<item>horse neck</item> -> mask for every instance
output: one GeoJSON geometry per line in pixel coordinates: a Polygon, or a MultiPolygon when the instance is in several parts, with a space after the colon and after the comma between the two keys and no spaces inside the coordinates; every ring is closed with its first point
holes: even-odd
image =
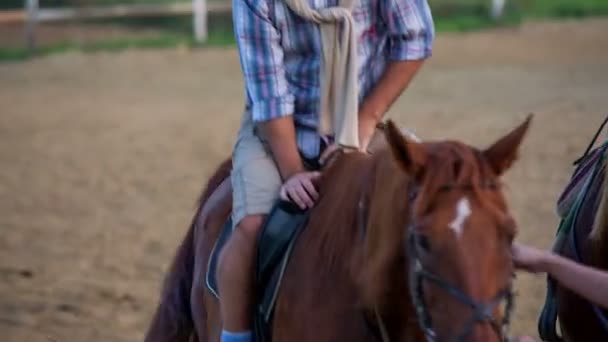
{"type": "Polygon", "coordinates": [[[392,297],[391,294],[396,293],[407,294],[407,286],[404,275],[403,245],[405,230],[408,218],[407,187],[407,180],[405,175],[393,161],[389,152],[378,152],[368,183],[368,187],[364,195],[364,204],[366,208],[365,231],[365,237],[362,250],[363,267],[360,268],[359,281],[364,303],[369,308],[383,307],[390,297],[391,302],[400,297],[392,297]]]}
{"type": "Polygon", "coordinates": [[[359,250],[362,242],[358,222],[358,208],[361,192],[366,190],[368,186],[366,180],[372,166],[372,157],[357,153],[349,153],[336,158],[323,172],[323,176],[319,185],[321,192],[320,200],[310,214],[306,230],[315,232],[310,234],[303,233],[298,239],[303,249],[315,253],[315,257],[320,263],[314,270],[317,281],[327,279],[332,283],[336,281],[337,277],[347,277],[351,283],[352,269],[356,269],[359,263],[359,250]]]}

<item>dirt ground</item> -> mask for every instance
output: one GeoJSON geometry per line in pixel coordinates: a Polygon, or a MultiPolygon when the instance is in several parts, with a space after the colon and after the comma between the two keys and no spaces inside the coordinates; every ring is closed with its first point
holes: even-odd
{"type": "MultiPolygon", "coordinates": [[[[200,188],[216,164],[229,153],[242,108],[242,83],[236,50],[228,48],[197,50],[153,50],[89,54],[69,53],[26,62],[0,64],[0,340],[5,341],[140,341],[157,301],[161,278],[189,223],[200,188]]],[[[434,57],[388,115],[424,138],[457,138],[483,147],[521,121],[529,111],[537,114],[519,161],[506,177],[509,200],[520,226],[519,239],[545,248],[550,245],[556,228],[555,201],[570,174],[572,161],[580,154],[608,110],[608,19],[582,21],[529,23],[517,28],[466,34],[442,34],[437,39],[434,57]]],[[[536,317],[545,294],[543,277],[519,275],[514,332],[536,335],[536,317]]]]}

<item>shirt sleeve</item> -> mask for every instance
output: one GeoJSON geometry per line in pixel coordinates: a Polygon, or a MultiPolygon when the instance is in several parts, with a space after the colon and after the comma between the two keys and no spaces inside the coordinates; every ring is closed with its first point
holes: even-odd
{"type": "Polygon", "coordinates": [[[240,58],[241,65],[244,77],[246,92],[251,105],[252,118],[254,122],[266,121],[293,114],[294,108],[294,95],[289,93],[283,62],[284,53],[280,43],[280,34],[271,20],[268,0],[233,0],[233,25],[240,58]]]}
{"type": "Polygon", "coordinates": [[[432,53],[432,46],[435,34],[433,18],[427,0],[380,0],[381,5],[380,12],[387,26],[389,37],[390,58],[394,60],[414,60],[428,58],[432,53]]]}

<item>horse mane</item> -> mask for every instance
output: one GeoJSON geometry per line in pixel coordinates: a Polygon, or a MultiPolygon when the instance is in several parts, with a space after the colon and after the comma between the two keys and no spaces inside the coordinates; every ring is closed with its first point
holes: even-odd
{"type": "Polygon", "coordinates": [[[606,252],[608,249],[608,173],[608,160],[604,159],[603,162],[603,172],[602,172],[604,179],[602,186],[600,197],[600,202],[597,209],[592,230],[590,234],[590,238],[593,248],[594,261],[596,265],[603,267],[608,266],[608,262],[605,260],[606,252]]]}
{"type": "Polygon", "coordinates": [[[403,246],[406,230],[406,224],[409,220],[408,193],[410,179],[406,173],[401,170],[389,149],[377,151],[373,159],[373,167],[368,177],[369,181],[364,197],[364,202],[367,206],[365,228],[366,234],[364,244],[360,250],[359,261],[359,270],[355,275],[363,306],[370,308],[377,306],[382,307],[390,297],[388,283],[397,284],[402,281],[402,290],[407,294],[407,285],[396,268],[404,267],[402,258],[403,254],[403,246]]]}
{"type": "Polygon", "coordinates": [[[303,235],[299,242],[306,249],[316,250],[322,255],[321,262],[315,266],[319,271],[319,275],[322,279],[325,275],[328,281],[335,281],[335,273],[343,270],[344,261],[352,255],[354,246],[358,243],[360,236],[358,232],[357,219],[359,201],[362,192],[365,188],[365,180],[372,167],[372,157],[361,153],[346,153],[337,157],[324,171],[319,184],[320,196],[315,209],[311,211],[308,226],[315,228],[314,237],[308,238],[303,235]]]}

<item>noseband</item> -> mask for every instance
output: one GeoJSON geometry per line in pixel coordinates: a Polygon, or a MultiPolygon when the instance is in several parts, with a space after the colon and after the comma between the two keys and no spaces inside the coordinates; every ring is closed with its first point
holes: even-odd
{"type": "MultiPolygon", "coordinates": [[[[416,233],[413,228],[414,224],[409,224],[408,229],[408,245],[407,252],[410,262],[409,272],[410,294],[419,319],[420,326],[429,342],[435,341],[437,337],[432,325],[432,320],[425,300],[423,283],[425,280],[440,288],[452,297],[470,309],[472,313],[470,318],[454,341],[465,341],[472,332],[475,324],[490,324],[496,333],[502,341],[508,341],[508,330],[514,302],[512,288],[510,283],[490,300],[482,302],[475,300],[441,277],[426,269],[420,260],[417,250],[416,241],[416,233]],[[496,319],[493,315],[494,310],[505,300],[505,313],[501,320],[496,319]]],[[[468,190],[472,189],[473,185],[448,185],[440,188],[441,193],[455,189],[468,190]]],[[[417,198],[417,191],[412,191],[409,196],[410,204],[417,198]]],[[[496,189],[496,185],[492,183],[481,185],[482,188],[496,189]]]]}

